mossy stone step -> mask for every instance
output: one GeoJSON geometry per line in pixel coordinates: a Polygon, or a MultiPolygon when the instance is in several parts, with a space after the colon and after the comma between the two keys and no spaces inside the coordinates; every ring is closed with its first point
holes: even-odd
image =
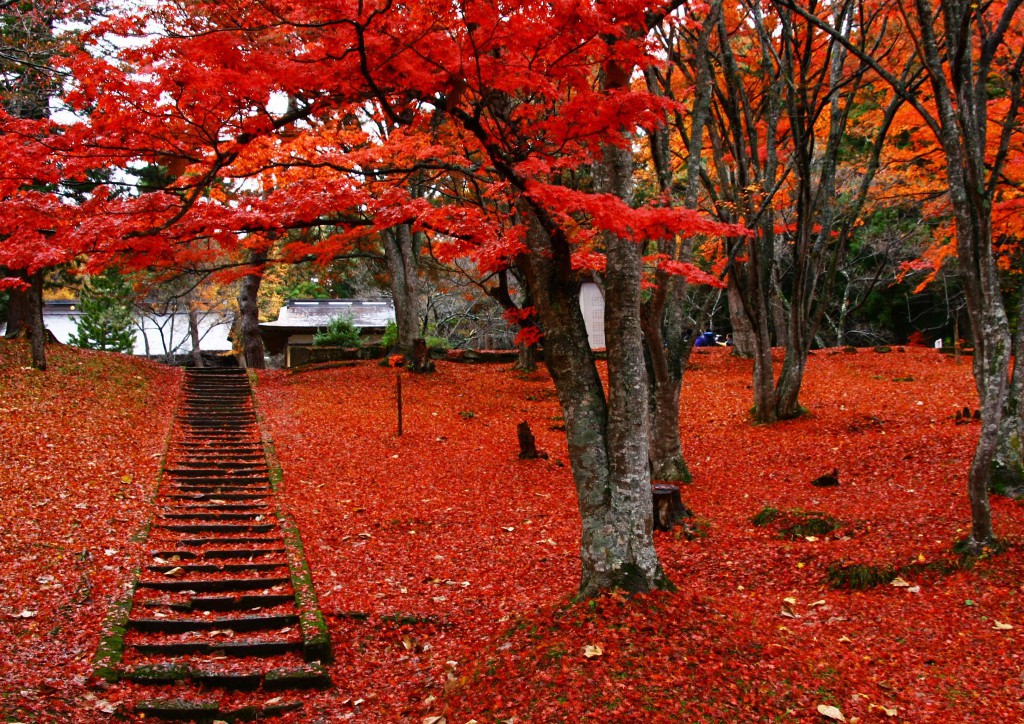
{"type": "Polygon", "coordinates": [[[285,548],[264,548],[266,549],[242,550],[232,550],[228,549],[220,550],[207,550],[202,556],[207,559],[228,558],[240,558],[259,557],[285,553],[285,548]]]}
{"type": "Polygon", "coordinates": [[[290,593],[281,594],[246,594],[239,596],[194,596],[184,601],[178,601],[162,599],[152,599],[141,603],[142,607],[150,609],[158,609],[165,608],[169,610],[184,613],[196,611],[224,612],[231,611],[249,611],[273,608],[294,602],[294,595],[290,593]]]}
{"type": "Polygon", "coordinates": [[[230,500],[256,500],[267,497],[256,493],[248,492],[241,493],[237,492],[228,492],[221,495],[217,495],[212,493],[170,494],[164,496],[170,499],[179,500],[198,501],[219,499],[230,500]]]}
{"type": "Polygon", "coordinates": [[[254,562],[226,563],[222,562],[214,563],[180,563],[174,562],[146,566],[147,570],[166,574],[176,568],[180,568],[184,574],[197,573],[197,574],[210,573],[249,572],[264,572],[287,567],[287,562],[254,562]]]}
{"type": "Polygon", "coordinates": [[[155,590],[174,591],[219,592],[261,590],[270,588],[290,582],[290,577],[268,577],[266,578],[248,578],[201,580],[139,580],[139,587],[155,590]]]}
{"type": "Polygon", "coordinates": [[[217,573],[240,572],[264,572],[287,567],[286,561],[279,563],[236,563],[206,564],[189,564],[185,563],[179,564],[174,563],[150,565],[146,566],[147,570],[165,574],[177,568],[184,574],[199,573],[217,573]]]}
{"type": "Polygon", "coordinates": [[[129,644],[130,647],[142,655],[181,656],[195,654],[212,654],[219,651],[226,656],[240,657],[269,656],[302,650],[302,641],[297,639],[257,639],[251,640],[235,639],[211,641],[179,641],[136,643],[129,644]]]}
{"type": "Polygon", "coordinates": [[[166,524],[159,526],[165,530],[187,533],[201,533],[205,532],[214,533],[228,533],[232,532],[245,533],[264,533],[269,532],[274,529],[275,523],[266,524],[260,523],[251,525],[233,524],[221,524],[207,523],[205,524],[166,524]]]}
{"type": "Polygon", "coordinates": [[[298,623],[299,619],[298,614],[269,614],[267,615],[249,615],[233,617],[170,618],[129,618],[129,627],[138,631],[152,633],[178,633],[190,631],[219,630],[227,629],[238,632],[278,629],[298,623]]]}
{"type": "Polygon", "coordinates": [[[263,538],[241,537],[234,538],[224,537],[210,537],[208,538],[182,538],[176,541],[176,544],[191,547],[199,547],[209,545],[229,545],[233,544],[246,545],[256,545],[280,543],[281,538],[263,538]]]}
{"type": "Polygon", "coordinates": [[[190,700],[178,698],[172,699],[157,699],[141,701],[135,707],[136,712],[145,716],[174,721],[207,721],[220,714],[220,703],[215,700],[190,700]]]}
{"type": "Polygon", "coordinates": [[[227,596],[193,597],[190,602],[191,610],[214,611],[250,610],[260,608],[270,608],[294,601],[294,594],[279,593],[281,594],[249,594],[235,597],[227,596]]]}
{"type": "Polygon", "coordinates": [[[236,521],[247,520],[258,522],[269,514],[261,511],[249,512],[236,512],[222,511],[220,512],[188,512],[176,513],[166,512],[161,514],[160,519],[178,521],[188,520],[203,521],[224,521],[229,520],[236,521]]]}

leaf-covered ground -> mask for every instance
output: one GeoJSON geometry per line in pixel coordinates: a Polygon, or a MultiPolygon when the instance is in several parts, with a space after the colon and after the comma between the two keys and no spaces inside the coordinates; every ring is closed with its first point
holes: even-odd
{"type": "Polygon", "coordinates": [[[1000,498],[993,501],[996,526],[1010,548],[963,571],[950,546],[966,533],[965,475],[978,424],[955,425],[955,411],[976,404],[968,364],[925,349],[887,353],[820,351],[810,361],[804,400],[811,414],[798,421],[759,427],[748,423],[750,365],[721,350],[697,351],[686,382],[683,440],[695,480],[683,496],[698,516],[692,541],[679,530],[656,536],[659,553],[678,590],[627,601],[614,595],[586,604],[569,603],[578,579],[578,519],[557,402],[543,372],[527,377],[498,368],[441,364],[433,377],[404,376],[405,435],[395,436],[394,372],[371,364],[329,370],[261,375],[257,392],[285,472],[283,499],[296,513],[339,658],[333,669],[337,691],[310,696],[305,716],[325,720],[394,721],[446,714],[448,722],[482,721],[824,721],[817,706],[836,706],[849,721],[1017,721],[1024,718],[1021,656],[1024,506],[1000,498]],[[825,582],[829,566],[867,564],[899,582],[862,591],[837,590],[825,582]],[[528,419],[549,460],[519,462],[514,425],[528,419]],[[782,531],[809,512],[825,513],[840,526],[832,532],[783,537],[782,531]],[[809,481],[838,467],[840,487],[816,489],[809,481]],[[758,527],[750,521],[768,506],[782,512],[774,522],[758,527]]]}
{"type": "Polygon", "coordinates": [[[47,348],[49,372],[30,370],[26,344],[0,340],[0,665],[0,721],[71,722],[109,719],[109,702],[87,681],[109,599],[127,583],[140,546],[130,541],[149,517],[159,460],[176,401],[179,371],[119,355],[52,345],[47,348]]]}
{"type": "MultiPolygon", "coordinates": [[[[395,437],[394,371],[368,363],[326,370],[261,373],[256,392],[285,473],[280,500],[297,518],[337,655],[334,690],[310,693],[299,721],[416,721],[445,714],[448,722],[487,721],[825,721],[817,707],[834,706],[850,721],[1018,721],[1024,718],[1021,656],[1024,505],[995,498],[995,525],[1010,547],[964,570],[949,549],[966,531],[965,475],[978,423],[955,425],[955,410],[976,404],[968,365],[920,348],[890,354],[817,352],[809,364],[804,419],[764,428],[748,423],[750,364],[717,349],[696,353],[686,381],[683,441],[695,479],[683,496],[699,519],[685,531],[656,534],[660,556],[678,591],[627,600],[616,594],[583,604],[570,603],[578,578],[578,518],[557,401],[544,372],[525,377],[501,367],[442,363],[434,376],[404,376],[405,435],[395,437]],[[865,564],[902,580],[863,591],[830,588],[826,572],[835,565],[865,564]],[[515,424],[528,419],[548,460],[519,462],[515,424]],[[782,535],[811,511],[835,520],[835,531],[782,535]],[[840,487],[815,489],[808,481],[838,467],[840,487]],[[779,512],[764,526],[750,521],[767,507],[779,512]]],[[[3,507],[0,627],[0,716],[21,721],[104,721],[104,690],[91,690],[85,680],[108,599],[126,580],[139,547],[128,539],[148,517],[157,464],[176,396],[177,372],[115,356],[56,349],[51,373],[30,372],[22,345],[0,343],[0,503],[3,507]]]]}

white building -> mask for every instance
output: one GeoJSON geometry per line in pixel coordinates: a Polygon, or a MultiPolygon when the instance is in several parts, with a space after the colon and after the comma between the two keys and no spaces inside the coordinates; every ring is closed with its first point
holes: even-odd
{"type": "MultiPolygon", "coordinates": [[[[133,354],[143,356],[167,356],[190,354],[192,347],[188,324],[188,314],[183,310],[165,314],[144,314],[136,309],[134,316],[136,336],[133,354]]],[[[77,333],[78,321],[82,316],[77,299],[44,302],[43,315],[44,325],[60,343],[67,344],[73,334],[77,333]]],[[[211,312],[201,314],[199,319],[200,349],[209,352],[226,352],[233,348],[228,338],[233,321],[233,314],[211,312]]]]}

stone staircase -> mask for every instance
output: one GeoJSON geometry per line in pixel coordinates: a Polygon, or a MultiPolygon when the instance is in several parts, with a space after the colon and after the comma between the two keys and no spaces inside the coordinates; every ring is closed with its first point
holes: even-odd
{"type": "Polygon", "coordinates": [[[242,720],[271,716],[301,707],[301,700],[287,698],[287,690],[329,686],[331,682],[323,664],[330,660],[330,644],[294,524],[277,511],[274,488],[246,374],[236,369],[189,369],[184,380],[184,398],[176,420],[156,500],[156,513],[147,538],[147,555],[130,595],[112,607],[96,659],[96,676],[139,690],[135,706],[136,712],[163,719],[242,720]]]}

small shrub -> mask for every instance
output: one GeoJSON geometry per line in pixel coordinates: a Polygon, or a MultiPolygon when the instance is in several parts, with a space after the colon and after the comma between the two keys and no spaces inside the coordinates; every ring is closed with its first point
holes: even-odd
{"type": "Polygon", "coordinates": [[[380,340],[380,344],[385,350],[389,350],[393,349],[397,341],[397,335],[398,333],[396,321],[388,321],[385,327],[385,330],[380,340]]]}
{"type": "Polygon", "coordinates": [[[356,348],[361,346],[361,338],[359,330],[355,325],[351,317],[339,316],[330,321],[325,330],[317,332],[314,336],[314,346],[335,346],[345,348],[356,348]]]}
{"type": "Polygon", "coordinates": [[[450,341],[442,337],[433,336],[429,336],[424,339],[429,350],[448,351],[451,347],[450,341]]]}

